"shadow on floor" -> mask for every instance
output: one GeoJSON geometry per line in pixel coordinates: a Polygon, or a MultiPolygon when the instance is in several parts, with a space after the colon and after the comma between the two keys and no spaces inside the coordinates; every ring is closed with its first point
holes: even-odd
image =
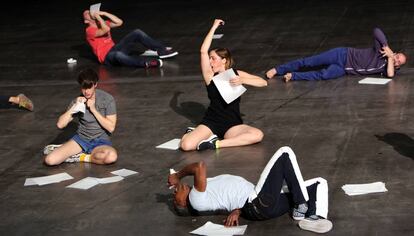
{"type": "Polygon", "coordinates": [[[181,105],[178,105],[178,98],[183,92],[180,91],[176,91],[170,101],[170,106],[173,111],[182,116],[183,116],[189,120],[195,125],[199,124],[201,121],[206,111],[206,107],[203,104],[195,102],[184,102],[179,104],[181,105]]]}
{"type": "Polygon", "coordinates": [[[388,133],[382,136],[378,135],[375,135],[378,139],[379,140],[384,142],[390,145],[400,154],[404,156],[408,157],[412,159],[414,158],[414,141],[412,138],[405,134],[401,133],[388,133]]]}
{"type": "Polygon", "coordinates": [[[71,121],[67,126],[61,133],[50,142],[50,144],[62,144],[64,143],[73,137],[74,134],[75,136],[78,127],[78,123],[71,121]]]}

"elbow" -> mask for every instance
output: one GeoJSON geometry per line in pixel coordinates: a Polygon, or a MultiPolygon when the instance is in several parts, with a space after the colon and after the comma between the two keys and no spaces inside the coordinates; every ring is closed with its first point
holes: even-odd
{"type": "Polygon", "coordinates": [[[65,125],[60,122],[57,123],[57,128],[60,129],[64,129],[65,127],[65,125]]]}
{"type": "Polygon", "coordinates": [[[121,19],[118,24],[118,26],[119,26],[123,25],[123,21],[121,19]]]}
{"type": "Polygon", "coordinates": [[[115,130],[115,126],[111,127],[107,130],[107,131],[112,134],[115,130]]]}
{"type": "Polygon", "coordinates": [[[263,82],[261,87],[267,87],[268,85],[268,81],[263,79],[263,82]]]}
{"type": "Polygon", "coordinates": [[[199,170],[205,170],[206,169],[206,165],[204,161],[201,161],[197,163],[197,166],[199,170]]]}
{"type": "Polygon", "coordinates": [[[388,76],[388,78],[393,78],[395,75],[395,73],[390,73],[386,76],[388,76]]]}

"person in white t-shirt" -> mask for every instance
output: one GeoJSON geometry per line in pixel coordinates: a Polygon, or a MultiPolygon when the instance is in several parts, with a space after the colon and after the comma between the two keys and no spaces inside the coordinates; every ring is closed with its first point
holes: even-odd
{"type": "Polygon", "coordinates": [[[294,219],[299,221],[299,227],[305,230],[321,233],[329,232],[332,228],[332,222],[327,219],[328,209],[328,189],[326,180],[319,177],[307,181],[303,180],[295,155],[290,147],[282,147],[272,157],[264,169],[256,186],[240,176],[226,174],[207,179],[207,168],[204,162],[193,163],[186,166],[179,171],[168,176],[168,185],[174,187],[174,209],[178,215],[196,215],[202,212],[211,212],[215,213],[225,211],[229,213],[225,221],[225,226],[233,226],[238,225],[240,216],[250,220],[265,220],[278,217],[291,211],[294,219]],[[186,176],[194,176],[194,184],[192,188],[180,180],[186,176]]]}

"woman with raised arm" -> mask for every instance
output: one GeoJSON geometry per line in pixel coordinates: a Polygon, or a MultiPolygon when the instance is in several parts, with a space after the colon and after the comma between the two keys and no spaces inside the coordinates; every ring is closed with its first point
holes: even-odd
{"type": "MultiPolygon", "coordinates": [[[[201,67],[202,73],[210,101],[210,104],[200,124],[194,129],[187,129],[186,134],[182,137],[180,146],[183,151],[214,149],[254,144],[261,141],[263,137],[263,132],[256,128],[250,126],[243,123],[240,113],[240,97],[228,104],[221,96],[213,80],[213,77],[233,67],[233,60],[230,51],[226,48],[218,48],[210,49],[214,33],[219,26],[224,25],[224,21],[220,19],[215,19],[213,25],[205,38],[200,50],[201,60],[201,67]]],[[[233,69],[236,76],[229,80],[230,86],[247,85],[257,87],[262,87],[267,86],[267,81],[259,77],[240,70],[233,69]]]]}

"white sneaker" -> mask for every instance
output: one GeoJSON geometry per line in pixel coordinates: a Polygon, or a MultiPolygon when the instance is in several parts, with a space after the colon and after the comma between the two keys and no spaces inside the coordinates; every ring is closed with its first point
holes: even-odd
{"type": "Polygon", "coordinates": [[[326,219],[319,218],[317,219],[309,218],[309,217],[302,220],[300,220],[298,224],[301,229],[318,233],[326,233],[330,231],[333,227],[333,226],[332,222],[326,219]]]}
{"type": "Polygon", "coordinates": [[[62,145],[63,144],[51,144],[46,146],[45,146],[43,150],[43,154],[46,155],[50,154],[51,152],[62,145]]]}
{"type": "Polygon", "coordinates": [[[74,155],[68,158],[63,162],[68,163],[75,163],[80,162],[80,158],[81,154],[84,154],[81,152],[79,153],[74,155]]]}

